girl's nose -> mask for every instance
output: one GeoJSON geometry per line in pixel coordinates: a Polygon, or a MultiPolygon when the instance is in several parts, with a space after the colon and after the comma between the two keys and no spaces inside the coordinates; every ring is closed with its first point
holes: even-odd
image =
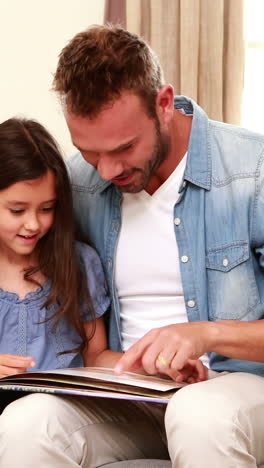
{"type": "Polygon", "coordinates": [[[34,214],[30,214],[25,221],[24,225],[26,230],[33,231],[37,231],[39,227],[39,222],[37,216],[34,214]]]}

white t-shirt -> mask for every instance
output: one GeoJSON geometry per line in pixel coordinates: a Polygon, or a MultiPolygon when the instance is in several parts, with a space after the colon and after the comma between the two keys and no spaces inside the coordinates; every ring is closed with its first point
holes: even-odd
{"type": "MultiPolygon", "coordinates": [[[[125,351],[140,338],[151,329],[175,323],[182,323],[188,321],[183,294],[179,263],[178,247],[175,239],[174,224],[174,206],[179,196],[178,192],[186,165],[186,154],[177,167],[167,180],[160,186],[154,194],[150,195],[145,191],[133,194],[127,193],[123,194],[122,211],[122,226],[117,245],[115,278],[120,305],[122,346],[125,351]]],[[[208,365],[208,359],[207,354],[202,360],[208,365]]]]}

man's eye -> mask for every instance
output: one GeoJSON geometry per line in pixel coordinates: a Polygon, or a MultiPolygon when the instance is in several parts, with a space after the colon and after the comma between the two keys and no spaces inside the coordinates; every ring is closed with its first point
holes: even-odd
{"type": "Polygon", "coordinates": [[[116,151],[118,153],[120,153],[128,151],[133,148],[133,144],[129,144],[129,145],[123,147],[116,151]]]}

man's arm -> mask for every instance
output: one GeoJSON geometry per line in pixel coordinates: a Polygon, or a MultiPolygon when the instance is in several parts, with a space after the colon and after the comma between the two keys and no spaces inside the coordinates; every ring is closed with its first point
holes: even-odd
{"type": "MultiPolygon", "coordinates": [[[[113,368],[120,360],[124,354],[122,353],[113,351],[107,348],[107,339],[103,317],[96,319],[96,324],[95,333],[88,343],[88,345],[83,353],[84,365],[87,366],[95,366],[113,368]]],[[[170,377],[180,382],[185,380],[192,383],[208,379],[207,378],[207,370],[200,360],[195,360],[191,361],[188,361],[180,373],[179,372],[172,370],[165,373],[170,377]]],[[[142,368],[141,364],[136,359],[129,367],[127,370],[142,373],[146,373],[146,369],[142,368]]],[[[86,322],[85,326],[87,337],[90,336],[93,329],[93,322],[86,322]]],[[[157,374],[156,368],[153,374],[157,374]]]]}
{"type": "Polygon", "coordinates": [[[116,372],[120,373],[127,370],[137,362],[141,362],[142,366],[147,373],[153,374],[160,372],[166,373],[166,367],[177,371],[183,368],[188,359],[196,359],[207,352],[214,352],[232,358],[253,361],[264,362],[264,320],[260,320],[252,322],[247,322],[232,320],[226,320],[214,322],[194,322],[171,325],[156,329],[151,330],[125,353],[115,367],[116,372]],[[161,355],[166,362],[170,363],[169,366],[164,365],[157,357],[161,355]]]}

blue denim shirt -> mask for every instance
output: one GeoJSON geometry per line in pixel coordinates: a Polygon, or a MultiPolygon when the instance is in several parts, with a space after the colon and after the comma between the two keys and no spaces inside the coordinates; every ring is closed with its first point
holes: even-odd
{"type": "MultiPolygon", "coordinates": [[[[175,239],[178,245],[185,304],[189,321],[212,321],[230,319],[248,321],[263,319],[264,311],[264,189],[264,170],[263,166],[264,150],[264,137],[238,127],[209,120],[204,111],[192,100],[183,96],[176,96],[175,101],[175,108],[193,116],[193,121],[188,150],[187,163],[180,191],[180,196],[174,208],[174,219],[175,239]]],[[[90,238],[98,251],[105,269],[112,301],[112,309],[109,319],[109,339],[110,347],[115,350],[121,350],[120,320],[118,299],[114,281],[115,253],[121,222],[121,207],[122,195],[112,183],[101,179],[97,171],[84,160],[79,152],[69,160],[69,165],[73,190],[75,212],[79,230],[90,238]]],[[[264,363],[237,360],[210,353],[210,364],[213,370],[242,371],[264,375],[264,363]]]]}

